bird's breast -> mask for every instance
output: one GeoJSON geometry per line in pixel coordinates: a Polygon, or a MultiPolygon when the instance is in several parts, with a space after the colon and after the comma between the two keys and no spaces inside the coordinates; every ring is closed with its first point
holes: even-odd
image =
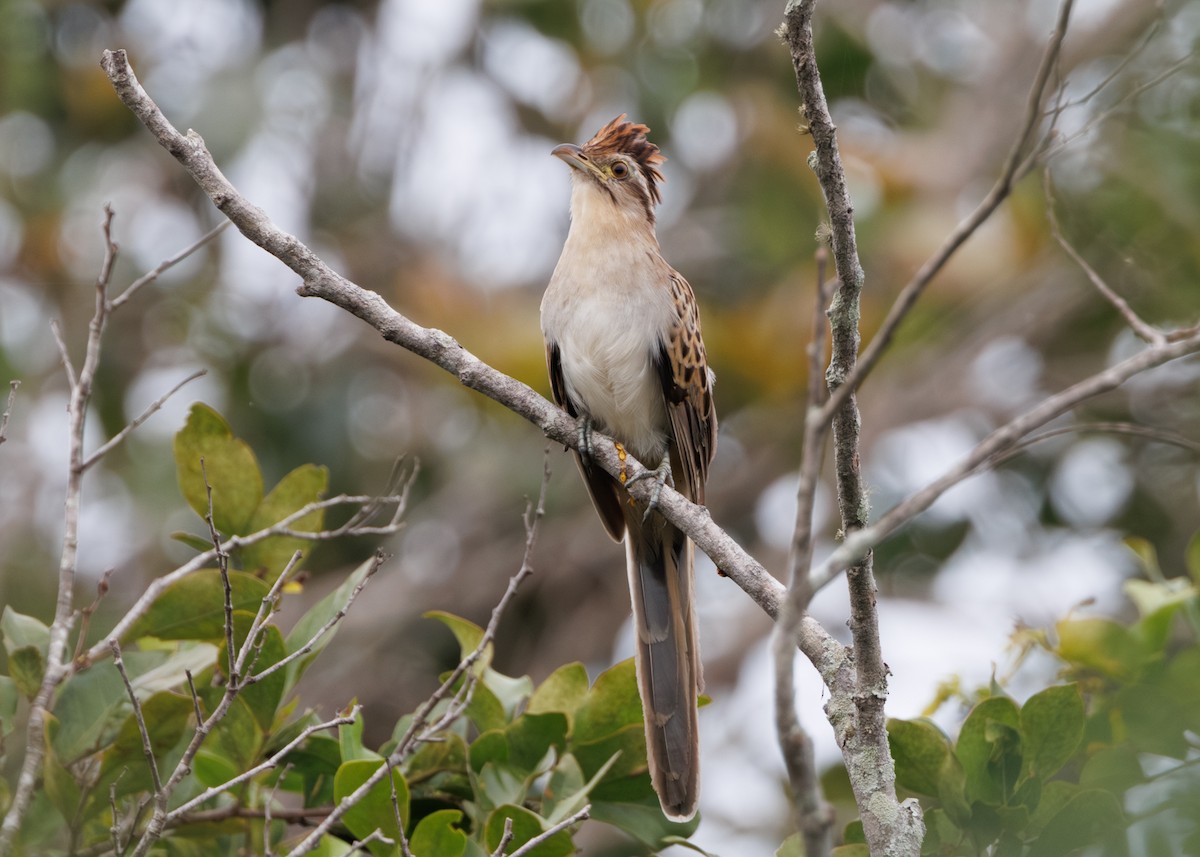
{"type": "Polygon", "coordinates": [[[553,283],[543,307],[543,324],[547,338],[559,347],[563,377],[571,400],[595,421],[597,428],[619,440],[643,463],[654,467],[666,451],[667,418],[660,380],[653,361],[670,321],[657,295],[637,289],[571,287],[569,283],[553,283]]]}

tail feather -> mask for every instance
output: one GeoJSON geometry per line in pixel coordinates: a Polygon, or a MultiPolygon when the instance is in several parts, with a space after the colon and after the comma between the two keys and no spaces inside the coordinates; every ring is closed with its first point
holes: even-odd
{"type": "Polygon", "coordinates": [[[675,820],[689,820],[696,812],[699,778],[697,698],[702,683],[693,602],[693,546],[680,531],[656,516],[643,524],[639,510],[633,509],[627,518],[627,562],[637,636],[636,661],[639,686],[644,709],[648,761],[653,784],[665,814],[675,820]]]}

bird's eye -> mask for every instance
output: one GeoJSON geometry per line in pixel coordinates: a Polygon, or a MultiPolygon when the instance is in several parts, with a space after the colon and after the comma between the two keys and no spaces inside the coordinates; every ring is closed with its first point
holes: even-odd
{"type": "Polygon", "coordinates": [[[623,162],[619,161],[613,165],[611,170],[613,176],[619,179],[624,178],[629,174],[629,167],[623,162]]]}

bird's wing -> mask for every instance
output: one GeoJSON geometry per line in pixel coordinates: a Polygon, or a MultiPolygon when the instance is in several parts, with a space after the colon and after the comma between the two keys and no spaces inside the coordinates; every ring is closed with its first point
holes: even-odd
{"type": "Polygon", "coordinates": [[[670,280],[670,287],[678,315],[666,339],[662,342],[656,359],[670,423],[672,469],[678,490],[695,502],[704,503],[708,467],[716,448],[717,426],[710,373],[701,336],[697,305],[691,287],[682,276],[672,270],[670,280]]]}
{"type": "MultiPolygon", "coordinates": [[[[608,534],[616,541],[621,541],[625,532],[625,523],[617,483],[602,469],[584,463],[577,452],[575,458],[590,496],[608,534]]],[[[550,377],[552,393],[555,402],[577,420],[581,412],[569,396],[561,362],[561,354],[557,344],[548,343],[546,349],[548,372],[550,377]]]]}

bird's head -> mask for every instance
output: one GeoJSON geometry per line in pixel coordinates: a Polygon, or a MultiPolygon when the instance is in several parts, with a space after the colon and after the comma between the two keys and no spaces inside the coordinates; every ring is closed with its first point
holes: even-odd
{"type": "Polygon", "coordinates": [[[596,190],[628,215],[643,217],[653,226],[654,208],[660,200],[659,183],[664,180],[658,166],[665,161],[658,147],[647,139],[648,126],[628,121],[624,113],[603,126],[585,145],[561,144],[551,152],[572,167],[573,180],[577,189],[596,190]]]}

